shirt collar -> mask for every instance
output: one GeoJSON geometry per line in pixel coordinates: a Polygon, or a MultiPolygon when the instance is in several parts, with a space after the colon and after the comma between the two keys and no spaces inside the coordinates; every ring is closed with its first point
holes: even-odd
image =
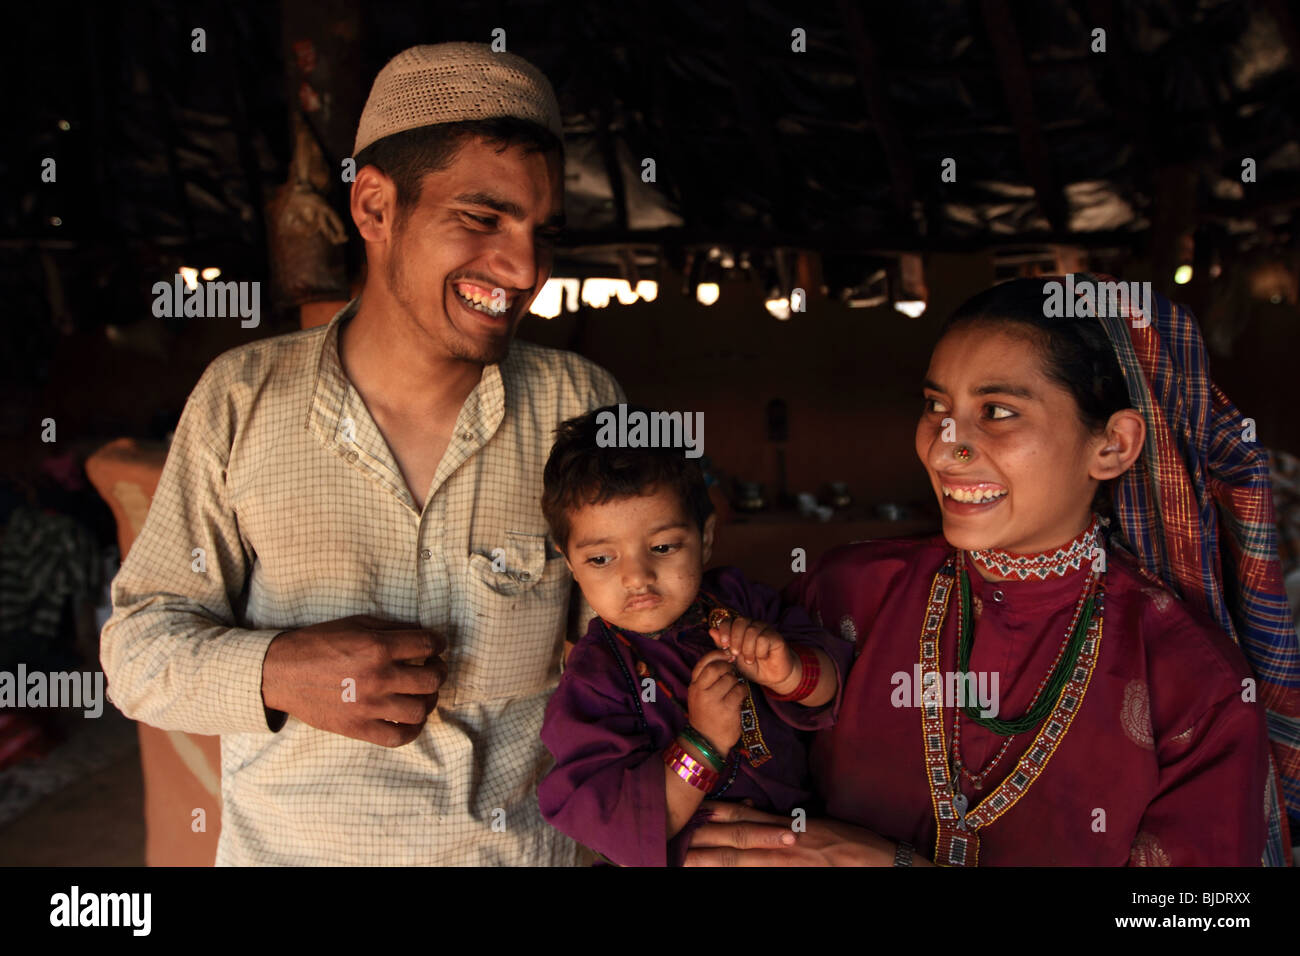
{"type": "MultiPolygon", "coordinates": [[[[324,446],[352,463],[369,471],[395,494],[419,511],[421,503],[411,502],[409,492],[387,446],[342,366],[338,345],[343,324],[355,317],[360,303],[359,295],[333,316],[320,339],[320,346],[316,356],[316,376],[305,425],[324,446]]],[[[493,437],[504,419],[506,380],[512,377],[512,356],[518,343],[512,343],[512,351],[502,363],[485,366],[480,379],[462,406],[435,485],[493,437]]]]}
{"type": "Polygon", "coordinates": [[[990,581],[983,578],[973,564],[968,555],[964,555],[966,571],[972,587],[972,592],[988,605],[988,600],[1019,613],[1037,613],[1061,607],[1069,607],[1077,599],[1091,569],[1090,563],[1085,563],[1081,568],[1067,572],[1064,576],[1039,580],[1031,578],[1026,580],[1015,579],[990,581]]]}
{"type": "Polygon", "coordinates": [[[354,316],[361,300],[359,296],[354,298],[330,320],[320,341],[320,347],[316,355],[316,372],[314,388],[308,410],[307,426],[326,447],[333,447],[339,443],[344,408],[350,383],[343,371],[338,350],[338,340],[342,324],[354,316]]]}

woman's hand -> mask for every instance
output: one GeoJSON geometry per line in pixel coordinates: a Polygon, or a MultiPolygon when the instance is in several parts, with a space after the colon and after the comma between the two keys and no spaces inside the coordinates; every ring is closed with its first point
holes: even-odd
{"type": "MultiPolygon", "coordinates": [[[[711,821],[701,825],[693,832],[685,866],[892,866],[897,845],[866,829],[829,818],[807,819],[805,832],[793,833],[790,818],[762,812],[738,803],[705,802],[701,807],[713,813],[711,821]]],[[[917,855],[915,865],[930,865],[924,858],[917,855]]]]}

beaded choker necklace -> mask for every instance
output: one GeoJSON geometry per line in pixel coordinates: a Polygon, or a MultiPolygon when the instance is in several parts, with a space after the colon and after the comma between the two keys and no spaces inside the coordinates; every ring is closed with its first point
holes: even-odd
{"type": "Polygon", "coordinates": [[[1052,550],[1030,554],[1021,554],[998,549],[974,550],[967,552],[976,566],[1004,578],[1015,577],[1022,581],[1034,577],[1041,581],[1051,577],[1062,577],[1072,571],[1076,571],[1092,558],[1097,541],[1100,522],[1100,517],[1094,514],[1091,523],[1083,532],[1066,545],[1052,550]]]}

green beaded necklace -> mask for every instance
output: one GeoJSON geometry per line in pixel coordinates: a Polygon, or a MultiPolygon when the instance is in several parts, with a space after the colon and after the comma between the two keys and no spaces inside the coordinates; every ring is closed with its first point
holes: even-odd
{"type": "MultiPolygon", "coordinates": [[[[1064,653],[1028,711],[1019,719],[1009,720],[982,716],[979,704],[966,704],[963,709],[968,719],[1001,736],[1013,736],[1037,726],[1053,709],[1061,691],[1075,667],[1093,614],[1095,590],[1093,586],[1094,578],[1090,576],[1083,587],[1081,608],[1076,608],[1076,621],[1064,653]]],[[[963,562],[958,567],[960,590],[960,634],[958,646],[958,666],[961,674],[970,673],[970,658],[973,647],[973,628],[970,611],[972,604],[970,584],[963,562]]]]}

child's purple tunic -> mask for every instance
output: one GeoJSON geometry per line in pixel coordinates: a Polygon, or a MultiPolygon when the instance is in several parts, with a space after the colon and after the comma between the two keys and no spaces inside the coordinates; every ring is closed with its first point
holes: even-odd
{"type": "MultiPolygon", "coordinates": [[[[681,706],[656,687],[654,701],[639,701],[646,725],[642,726],[629,677],[640,692],[643,684],[632,653],[616,638],[612,642],[620,658],[616,659],[600,618],[594,618],[583,638],[575,646],[545,716],[541,738],[556,759],[556,766],[539,784],[540,809],[547,822],[617,864],[641,866],[681,865],[688,847],[690,831],[704,819],[699,813],[671,842],[667,840],[665,769],[661,754],[688,723],[684,710],[692,670],[700,657],[715,647],[705,624],[689,624],[689,613],[654,639],[634,632],[623,632],[655,675],[669,687],[681,706]]],[[[789,643],[814,645],[828,654],[836,670],[839,685],[833,702],[814,709],[790,702],[772,702],[758,685],[752,687],[759,727],[773,758],[755,768],[734,747],[718,788],[736,771],[734,781],[716,799],[737,801],[749,798],[757,808],[786,815],[800,807],[813,817],[817,809],[807,765],[808,732],[832,725],[852,658],[853,645],[816,627],[800,606],[783,607],[780,595],[769,587],[747,581],[737,568],[720,568],[705,573],[701,587],[742,616],[773,623],[789,643]]]]}

